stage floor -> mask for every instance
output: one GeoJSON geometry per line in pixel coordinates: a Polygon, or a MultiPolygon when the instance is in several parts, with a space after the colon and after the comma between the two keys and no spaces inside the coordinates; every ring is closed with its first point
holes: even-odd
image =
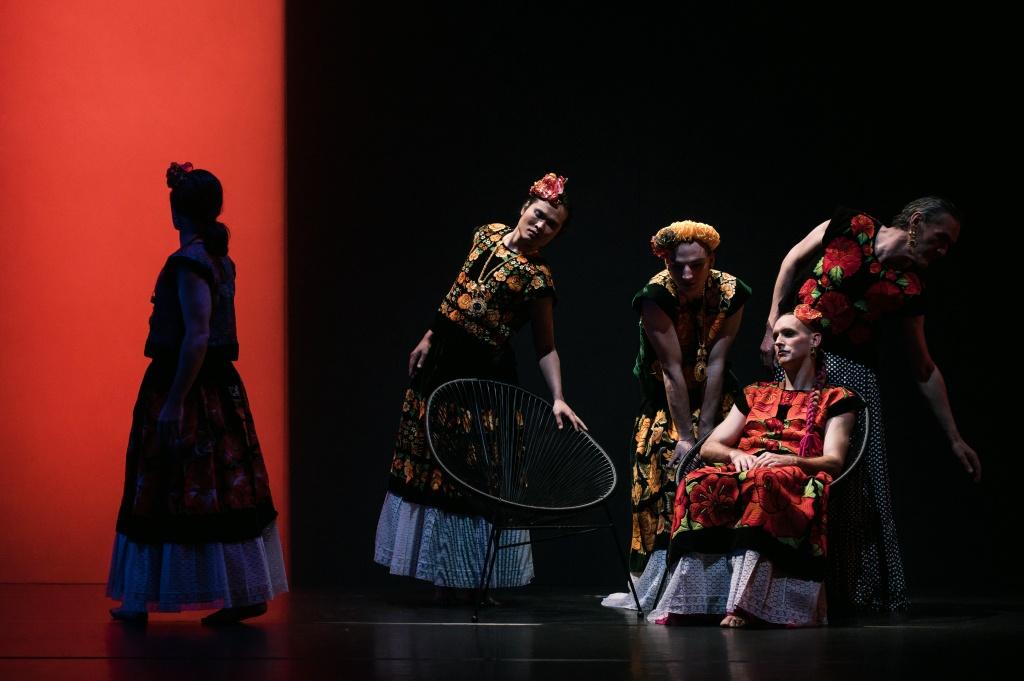
{"type": "Polygon", "coordinates": [[[1016,666],[1024,644],[1023,601],[1003,602],[920,598],[911,612],[899,618],[864,619],[819,629],[733,631],[710,627],[666,627],[639,622],[633,613],[601,608],[595,595],[580,591],[531,588],[500,594],[504,604],[484,611],[479,625],[471,624],[469,607],[434,607],[429,589],[396,580],[396,590],[359,593],[299,591],[273,601],[269,614],[248,624],[215,631],[198,625],[199,613],[152,616],[147,626],[129,625],[110,621],[102,585],[0,585],[0,677],[3,681],[85,679],[245,679],[249,681],[322,678],[365,679],[604,679],[832,679],[961,678],[970,681],[1016,666]]]}

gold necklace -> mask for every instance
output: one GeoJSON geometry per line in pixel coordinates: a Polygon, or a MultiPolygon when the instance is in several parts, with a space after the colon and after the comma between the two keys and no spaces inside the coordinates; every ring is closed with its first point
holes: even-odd
{"type": "Polygon", "coordinates": [[[485,315],[488,309],[487,299],[490,297],[486,289],[485,280],[515,258],[517,254],[502,244],[498,244],[491,250],[478,275],[475,282],[471,281],[466,285],[471,297],[466,313],[471,317],[479,318],[485,315]],[[487,269],[497,251],[502,246],[512,255],[502,260],[490,270],[487,269]]]}
{"type": "Polygon", "coordinates": [[[702,293],[698,315],[700,334],[699,344],[696,355],[696,359],[694,367],[694,378],[699,383],[703,383],[707,377],[707,364],[708,354],[706,349],[707,337],[707,333],[705,327],[706,316],[705,309],[706,302],[705,298],[707,289],[707,282],[705,282],[704,290],[702,293]]]}
{"type": "Polygon", "coordinates": [[[492,249],[480,272],[477,278],[477,283],[483,285],[485,280],[493,274],[499,269],[514,259],[517,255],[510,249],[502,244],[492,249]],[[500,262],[491,270],[487,272],[487,268],[496,252],[501,247],[505,248],[511,255],[500,262]]]}
{"type": "Polygon", "coordinates": [[[706,312],[708,284],[711,277],[710,273],[706,280],[698,311],[698,325],[700,329],[700,337],[694,367],[694,378],[699,383],[705,382],[707,378],[707,371],[708,359],[707,344],[711,342],[717,334],[718,329],[728,307],[728,302],[720,291],[719,308],[712,325],[710,331],[706,328],[706,312]]]}

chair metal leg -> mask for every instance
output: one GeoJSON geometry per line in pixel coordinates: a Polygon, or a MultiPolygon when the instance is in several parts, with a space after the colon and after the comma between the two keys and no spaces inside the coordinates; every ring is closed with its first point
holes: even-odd
{"type": "Polygon", "coordinates": [[[500,539],[501,529],[499,523],[493,523],[489,534],[484,563],[482,567],[480,580],[474,601],[474,612],[472,618],[473,623],[479,622],[479,612],[481,604],[486,598],[495,564],[500,539]]]}
{"type": "Polygon", "coordinates": [[[632,576],[629,570],[628,562],[619,541],[617,531],[607,503],[602,504],[607,516],[613,539],[620,562],[627,577],[628,585],[636,606],[638,619],[643,619],[644,612],[641,606],[632,576]]]}

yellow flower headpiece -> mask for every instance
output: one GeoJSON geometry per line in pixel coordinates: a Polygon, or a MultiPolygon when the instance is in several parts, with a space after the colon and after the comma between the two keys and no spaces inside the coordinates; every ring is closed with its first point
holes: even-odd
{"type": "Polygon", "coordinates": [[[669,257],[673,249],[681,243],[695,241],[701,243],[710,253],[716,250],[720,242],[720,236],[713,226],[704,223],[688,220],[674,222],[660,230],[651,238],[651,247],[654,254],[660,258],[669,257]]]}

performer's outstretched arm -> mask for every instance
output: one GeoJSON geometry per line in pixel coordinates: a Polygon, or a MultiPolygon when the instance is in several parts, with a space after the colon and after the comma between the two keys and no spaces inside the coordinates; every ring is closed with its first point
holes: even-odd
{"type": "Polygon", "coordinates": [[[924,331],[924,315],[916,315],[905,319],[903,323],[905,344],[910,358],[918,386],[943,429],[950,443],[951,449],[975,482],[979,482],[981,475],[981,466],[979,456],[961,437],[953,416],[945,383],[940,370],[930,357],[924,331]]]}
{"type": "Polygon", "coordinates": [[[760,351],[763,364],[769,368],[773,366],[774,358],[774,344],[772,336],[772,331],[778,316],[780,305],[791,297],[795,279],[808,260],[821,245],[831,220],[827,220],[816,227],[791,249],[783,259],[773,290],[773,294],[766,325],[766,332],[760,347],[760,351]]]}
{"type": "Polygon", "coordinates": [[[553,401],[553,413],[559,428],[563,427],[565,419],[577,430],[587,430],[587,426],[575,413],[564,400],[561,377],[560,361],[554,341],[553,302],[551,298],[543,298],[531,303],[531,324],[536,355],[540,369],[551,392],[553,401]]]}

